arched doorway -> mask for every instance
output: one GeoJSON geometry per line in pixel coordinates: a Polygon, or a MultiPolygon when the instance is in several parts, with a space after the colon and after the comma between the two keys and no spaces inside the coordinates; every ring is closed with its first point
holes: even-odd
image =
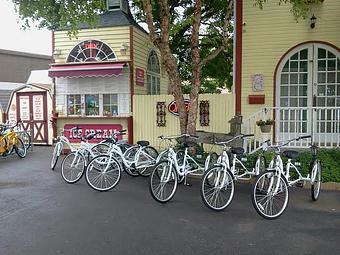
{"type": "Polygon", "coordinates": [[[340,52],[336,49],[328,45],[321,43],[306,43],[295,48],[285,56],[279,65],[276,80],[276,91],[277,119],[280,119],[280,123],[276,128],[277,140],[284,139],[288,139],[301,134],[312,134],[315,141],[324,146],[332,145],[332,135],[340,135],[340,52]]]}

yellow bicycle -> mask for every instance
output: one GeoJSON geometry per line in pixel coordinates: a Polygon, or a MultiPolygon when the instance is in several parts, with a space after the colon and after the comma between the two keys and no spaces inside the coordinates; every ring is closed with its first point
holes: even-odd
{"type": "Polygon", "coordinates": [[[24,158],[26,155],[26,148],[23,141],[22,140],[17,134],[14,130],[14,128],[17,124],[13,126],[4,125],[0,125],[0,155],[5,156],[11,154],[14,149],[16,153],[20,158],[24,158]]]}

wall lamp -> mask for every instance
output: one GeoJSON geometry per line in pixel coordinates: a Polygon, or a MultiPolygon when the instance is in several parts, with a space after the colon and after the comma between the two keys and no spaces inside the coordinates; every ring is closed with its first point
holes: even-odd
{"type": "Polygon", "coordinates": [[[310,26],[313,30],[315,27],[316,21],[317,19],[314,14],[313,14],[311,18],[310,19],[310,26]]]}
{"type": "Polygon", "coordinates": [[[123,43],[120,48],[120,51],[121,55],[126,55],[128,47],[129,47],[127,43],[123,43]]]}
{"type": "Polygon", "coordinates": [[[53,56],[56,57],[58,57],[61,53],[61,49],[55,48],[53,52],[53,56]]]}

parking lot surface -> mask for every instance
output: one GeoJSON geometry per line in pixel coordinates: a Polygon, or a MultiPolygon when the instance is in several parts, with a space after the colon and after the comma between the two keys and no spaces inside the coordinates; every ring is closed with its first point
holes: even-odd
{"type": "Polygon", "coordinates": [[[69,255],[136,254],[160,255],[165,254],[286,254],[340,254],[340,192],[323,190],[317,202],[311,202],[310,190],[298,188],[291,189],[289,205],[287,210],[279,219],[269,221],[262,218],[256,213],[252,205],[250,196],[252,187],[248,184],[237,184],[233,202],[225,211],[216,213],[207,208],[201,200],[199,193],[199,180],[192,180],[192,187],[180,186],[173,200],[166,204],[159,204],[152,199],[148,189],[148,179],[140,177],[134,178],[124,175],[117,187],[110,192],[102,193],[92,190],[83,179],[75,185],[66,184],[62,179],[60,173],[60,161],[55,171],[51,171],[49,166],[52,147],[37,147],[24,159],[19,159],[15,156],[0,160],[0,254],[5,255],[20,254],[31,255],[65,254],[69,255]]]}

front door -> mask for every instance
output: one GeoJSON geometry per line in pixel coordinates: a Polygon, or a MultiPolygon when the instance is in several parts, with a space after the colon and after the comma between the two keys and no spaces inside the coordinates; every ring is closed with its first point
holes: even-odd
{"type": "Polygon", "coordinates": [[[47,109],[47,97],[46,92],[34,92],[28,93],[17,93],[17,103],[18,107],[17,112],[18,119],[22,120],[25,130],[29,130],[31,134],[33,143],[46,144],[48,143],[48,132],[47,109]]]}
{"type": "Polygon", "coordinates": [[[332,136],[340,134],[340,53],[335,49],[327,45],[319,43],[310,43],[298,47],[288,54],[279,66],[277,80],[277,91],[276,100],[278,108],[276,111],[277,116],[280,120],[280,124],[276,128],[277,140],[282,140],[305,134],[311,134],[316,142],[323,146],[331,145],[333,138],[332,136]]]}

